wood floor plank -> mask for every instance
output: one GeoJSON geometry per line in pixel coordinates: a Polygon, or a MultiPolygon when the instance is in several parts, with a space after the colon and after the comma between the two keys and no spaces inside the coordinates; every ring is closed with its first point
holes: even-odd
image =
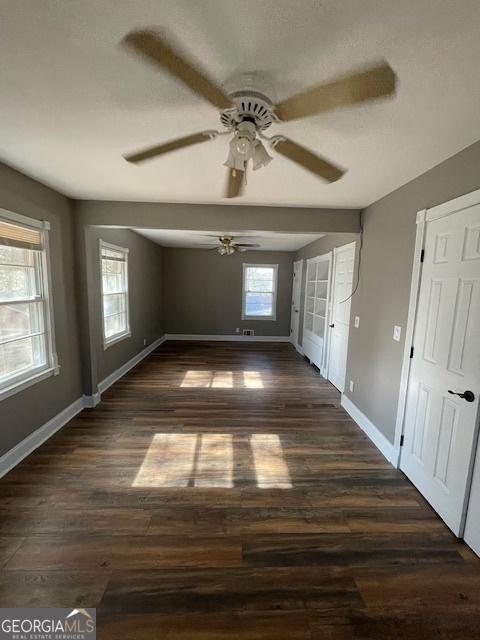
{"type": "Polygon", "coordinates": [[[115,571],[100,606],[100,613],[119,613],[126,611],[137,613],[161,613],[165,614],[259,610],[300,610],[305,609],[359,607],[364,605],[352,577],[337,569],[322,570],[310,567],[298,568],[247,568],[227,570],[201,570],[124,572],[115,571]]]}
{"type": "Polygon", "coordinates": [[[428,606],[439,606],[454,607],[458,605],[468,605],[480,608],[480,573],[477,567],[464,563],[460,566],[444,564],[438,566],[432,565],[427,566],[423,565],[414,566],[389,568],[388,571],[360,572],[355,573],[355,581],[362,597],[366,604],[376,607],[400,606],[413,608],[425,606],[428,601],[428,606]]]}
{"type": "Polygon", "coordinates": [[[372,608],[353,610],[338,614],[334,612],[314,612],[308,614],[312,640],[468,640],[477,640],[480,632],[480,616],[478,608],[461,605],[453,608],[424,606],[411,609],[402,607],[372,608]]]}
{"type": "Polygon", "coordinates": [[[443,563],[463,563],[463,558],[453,546],[450,534],[444,532],[437,534],[398,534],[394,533],[382,534],[350,534],[343,536],[328,534],[306,535],[300,536],[296,535],[256,536],[243,540],[243,557],[246,564],[257,566],[349,566],[354,567],[366,565],[371,566],[379,566],[404,564],[443,563]]]}
{"type": "Polygon", "coordinates": [[[154,614],[101,616],[98,627],[98,637],[102,640],[149,640],[153,638],[160,640],[310,640],[311,634],[308,618],[304,611],[270,613],[258,612],[218,614],[193,614],[170,616],[154,614]]]}
{"type": "Polygon", "coordinates": [[[109,578],[109,572],[89,572],[81,571],[69,572],[59,571],[49,572],[27,571],[5,571],[0,572],[0,602],[2,607],[87,607],[101,600],[109,578]]]}
{"type": "Polygon", "coordinates": [[[121,568],[190,567],[229,567],[241,565],[241,545],[239,540],[234,538],[223,539],[213,538],[166,536],[105,536],[75,536],[53,537],[39,536],[27,538],[19,547],[11,560],[6,563],[5,568],[15,570],[54,570],[77,569],[81,567],[86,570],[121,568]]]}

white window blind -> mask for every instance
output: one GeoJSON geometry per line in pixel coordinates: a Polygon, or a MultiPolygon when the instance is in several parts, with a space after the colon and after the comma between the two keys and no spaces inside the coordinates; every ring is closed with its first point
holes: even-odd
{"type": "MultiPolygon", "coordinates": [[[[57,365],[53,344],[51,311],[48,299],[48,288],[47,229],[16,223],[6,219],[0,213],[0,398],[8,394],[18,385],[47,370],[52,371],[57,365]]],[[[38,221],[32,220],[32,225],[43,225],[38,221]]]]}
{"type": "Polygon", "coordinates": [[[260,319],[275,320],[276,316],[277,271],[279,265],[243,264],[243,286],[242,319],[260,319]]]}
{"type": "Polygon", "coordinates": [[[100,240],[101,262],[102,297],[103,327],[104,347],[130,335],[129,318],[128,283],[128,249],[118,247],[100,240]]]}

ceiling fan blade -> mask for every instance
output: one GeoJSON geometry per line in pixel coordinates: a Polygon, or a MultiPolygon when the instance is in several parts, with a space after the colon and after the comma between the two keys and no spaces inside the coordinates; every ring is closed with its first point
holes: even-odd
{"type": "Polygon", "coordinates": [[[228,198],[232,198],[240,196],[243,194],[244,186],[244,171],[229,169],[226,188],[225,197],[228,198]]]}
{"type": "Polygon", "coordinates": [[[222,89],[218,86],[199,69],[189,61],[187,56],[176,50],[170,45],[162,34],[151,30],[137,30],[127,34],[122,42],[152,63],[162,68],[184,84],[195,93],[199,95],[216,107],[222,110],[232,106],[232,102],[222,89]]]}
{"type": "Polygon", "coordinates": [[[385,62],[372,68],[314,87],[280,102],[275,108],[276,115],[283,121],[289,121],[317,114],[325,111],[366,101],[393,94],[396,86],[396,75],[389,65],[385,62]]]}
{"type": "Polygon", "coordinates": [[[282,136],[280,140],[274,144],[274,148],[277,152],[311,172],[320,177],[330,182],[336,181],[344,175],[345,171],[336,166],[302,146],[282,136]]]}
{"type": "Polygon", "coordinates": [[[250,248],[256,248],[261,246],[260,244],[252,243],[233,243],[233,246],[243,248],[241,247],[250,248]]]}
{"type": "Polygon", "coordinates": [[[158,145],[150,147],[138,152],[124,156],[125,160],[132,163],[136,163],[173,151],[213,139],[211,132],[199,132],[158,145]]]}

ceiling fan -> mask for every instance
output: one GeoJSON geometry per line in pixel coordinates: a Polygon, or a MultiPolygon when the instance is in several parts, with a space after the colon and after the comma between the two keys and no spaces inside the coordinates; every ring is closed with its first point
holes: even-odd
{"type": "MultiPolygon", "coordinates": [[[[233,255],[236,251],[240,252],[244,252],[250,249],[255,248],[259,248],[261,244],[251,243],[240,243],[235,241],[233,236],[227,235],[225,234],[217,238],[221,245],[213,247],[213,248],[209,250],[215,250],[221,255],[233,255]]],[[[217,237],[215,236],[207,236],[210,237],[217,237]]]]}
{"type": "Polygon", "coordinates": [[[151,30],[134,30],[123,39],[123,44],[185,85],[220,111],[220,119],[226,131],[208,130],[192,134],[127,155],[125,159],[129,162],[137,163],[182,148],[209,141],[220,135],[231,135],[228,156],[225,164],[229,169],[225,197],[232,198],[242,194],[245,183],[247,164],[251,159],[254,171],[268,164],[272,160],[261,140],[267,141],[276,152],[330,183],[340,179],[346,171],[283,135],[268,137],[263,132],[274,123],[286,122],[310,116],[336,108],[355,104],[395,94],[396,75],[385,61],[367,69],[308,89],[276,104],[255,84],[255,74],[244,74],[237,79],[236,86],[230,92],[219,86],[189,60],[186,55],[173,47],[161,33],[151,30]]]}

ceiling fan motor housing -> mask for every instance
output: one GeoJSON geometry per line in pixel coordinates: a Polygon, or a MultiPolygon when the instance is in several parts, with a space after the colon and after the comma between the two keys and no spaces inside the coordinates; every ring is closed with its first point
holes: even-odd
{"type": "Polygon", "coordinates": [[[257,71],[237,74],[227,80],[223,87],[235,106],[221,112],[220,118],[223,125],[229,129],[234,129],[241,121],[248,121],[254,123],[257,129],[262,130],[266,129],[274,122],[273,110],[274,96],[272,83],[266,74],[257,71]]]}
{"type": "Polygon", "coordinates": [[[274,120],[273,111],[273,106],[268,97],[258,92],[250,91],[240,91],[230,94],[234,107],[225,110],[221,112],[220,119],[223,125],[229,129],[235,128],[242,122],[252,122],[258,130],[264,130],[271,126],[274,120]]]}

